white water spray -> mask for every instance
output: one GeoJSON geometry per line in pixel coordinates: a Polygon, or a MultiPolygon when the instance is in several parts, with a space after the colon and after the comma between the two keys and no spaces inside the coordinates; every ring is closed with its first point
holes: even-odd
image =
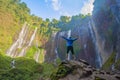
{"type": "Polygon", "coordinates": [[[25,23],[22,28],[20,33],[19,34],[18,38],[13,44],[7,52],[7,55],[13,57],[18,57],[16,56],[20,57],[25,56],[26,52],[26,50],[27,50],[29,46],[31,46],[33,40],[34,40],[36,32],[37,32],[37,28],[35,29],[30,39],[30,41],[27,39],[29,39],[28,34],[29,36],[29,29],[27,28],[29,28],[27,24],[28,23],[25,23]],[[27,45],[26,42],[29,42],[27,45]],[[20,49],[21,52],[19,52],[20,49]]]}
{"type": "Polygon", "coordinates": [[[69,30],[68,33],[68,38],[71,37],[71,30],[69,30]]]}
{"type": "Polygon", "coordinates": [[[31,38],[28,46],[31,46],[33,40],[34,40],[36,32],[37,32],[37,28],[35,28],[35,30],[31,38]]]}
{"type": "Polygon", "coordinates": [[[87,23],[90,25],[88,26],[90,30],[90,32],[93,42],[95,45],[96,57],[96,68],[98,68],[102,67],[102,61],[101,56],[99,51],[98,44],[96,40],[96,37],[93,29],[91,25],[91,22],[87,23]]]}
{"type": "Polygon", "coordinates": [[[37,63],[38,62],[39,62],[40,50],[39,50],[35,53],[34,58],[37,63]]]}
{"type": "Polygon", "coordinates": [[[21,48],[23,43],[23,39],[26,34],[26,31],[25,30],[27,26],[27,23],[25,23],[22,28],[21,32],[19,33],[19,37],[18,38],[15,42],[14,44],[13,42],[13,44],[7,52],[7,55],[13,57],[14,57],[14,54],[17,48],[21,48]],[[25,32],[25,33],[24,34],[24,32],[25,32]]]}
{"type": "MultiPolygon", "coordinates": [[[[69,30],[68,33],[68,38],[71,37],[71,30],[69,30]]],[[[68,60],[70,60],[70,53],[68,53],[68,60]]]]}

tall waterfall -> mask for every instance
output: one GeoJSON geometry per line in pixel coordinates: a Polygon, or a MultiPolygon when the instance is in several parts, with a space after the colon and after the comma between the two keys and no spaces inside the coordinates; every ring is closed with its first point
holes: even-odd
{"type": "MultiPolygon", "coordinates": [[[[55,50],[53,51],[55,54],[55,62],[58,57],[59,57],[58,52],[58,43],[56,43],[56,47],[57,48],[53,48],[55,45],[54,45],[57,32],[54,32],[53,30],[52,39],[52,46],[50,46],[55,50]]],[[[58,40],[58,39],[57,38],[57,40],[58,40]]],[[[52,52],[52,51],[51,50],[51,52],[52,52]]]]}
{"type": "Polygon", "coordinates": [[[28,25],[27,27],[27,23],[25,23],[22,28],[21,32],[19,33],[19,37],[18,38],[13,44],[7,52],[7,55],[12,57],[15,56],[16,50],[17,48],[21,48],[23,44],[24,40],[25,35],[26,36],[28,25]]]}
{"type": "Polygon", "coordinates": [[[29,46],[31,46],[33,40],[34,40],[36,32],[37,32],[37,28],[36,27],[31,37],[28,45],[25,45],[27,46],[23,48],[21,52],[20,52],[18,56],[21,57],[21,56],[25,56],[26,52],[26,50],[27,50],[29,46]]]}
{"type": "MultiPolygon", "coordinates": [[[[67,35],[69,39],[70,36],[71,38],[71,30],[69,30],[67,35]]],[[[68,55],[68,60],[70,60],[70,52],[68,55]]]]}
{"type": "MultiPolygon", "coordinates": [[[[110,6],[111,11],[116,20],[116,21],[120,26],[120,13],[119,9],[120,5],[120,1],[118,0],[116,0],[116,3],[118,4],[114,4],[110,6]]],[[[115,59],[114,57],[115,61],[112,65],[111,68],[114,72],[115,68],[115,63],[117,62],[119,54],[118,50],[116,49],[117,50],[115,54],[115,59]]],[[[115,45],[117,48],[117,42],[119,44],[120,37],[117,36],[117,40],[115,45]]],[[[119,35],[120,33],[119,31],[117,31],[117,35],[119,35]]],[[[120,30],[120,28],[117,29],[120,30]]],[[[119,25],[118,27],[120,27],[119,25]]]]}
{"type": "Polygon", "coordinates": [[[68,33],[68,38],[71,37],[71,30],[69,30],[68,33]]]}
{"type": "Polygon", "coordinates": [[[39,50],[35,53],[34,58],[37,63],[38,62],[39,62],[40,50],[39,50]]]}
{"type": "Polygon", "coordinates": [[[31,44],[35,37],[36,31],[37,33],[37,28],[35,28],[35,30],[32,36],[31,37],[30,41],[28,46],[31,46],[31,44]]]}
{"type": "Polygon", "coordinates": [[[99,51],[98,44],[96,40],[96,38],[93,27],[92,28],[91,22],[87,23],[90,25],[88,26],[90,30],[90,35],[91,33],[92,40],[95,46],[96,56],[95,55],[96,58],[96,62],[95,60],[96,66],[96,68],[98,68],[102,67],[102,61],[101,56],[99,51]]]}
{"type": "Polygon", "coordinates": [[[8,50],[7,53],[8,56],[15,57],[20,56],[18,57],[25,56],[26,53],[26,49],[27,50],[29,46],[31,46],[33,40],[34,40],[36,32],[37,32],[37,27],[32,34],[33,35],[30,34],[30,30],[27,23],[25,23],[22,28],[20,33],[19,34],[18,38],[12,45],[8,50]],[[32,37],[29,38],[30,35],[32,37]]]}

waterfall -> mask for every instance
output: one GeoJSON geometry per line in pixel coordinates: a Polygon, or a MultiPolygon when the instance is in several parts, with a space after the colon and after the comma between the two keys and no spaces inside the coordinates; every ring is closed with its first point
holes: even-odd
{"type": "MultiPolygon", "coordinates": [[[[56,41],[56,46],[54,44],[55,42],[55,40],[57,32],[53,32],[52,39],[52,43],[53,43],[52,47],[53,47],[55,46],[55,49],[53,48],[54,49],[55,57],[55,62],[58,57],[59,59],[58,50],[58,44],[56,41]]],[[[57,37],[57,41],[58,41],[58,35],[57,37]]]]}
{"type": "Polygon", "coordinates": [[[19,37],[18,38],[13,44],[7,52],[7,55],[13,57],[17,48],[21,48],[23,43],[24,38],[26,34],[26,29],[27,31],[26,27],[27,29],[27,23],[25,23],[22,28],[21,32],[19,33],[19,37]]]}
{"type": "Polygon", "coordinates": [[[88,44],[84,43],[84,47],[83,45],[85,55],[87,60],[88,60],[87,48],[86,50],[87,46],[87,45],[88,44]]]}
{"type": "Polygon", "coordinates": [[[37,28],[35,28],[35,30],[31,38],[28,46],[31,46],[31,44],[35,37],[36,31],[37,33],[37,28]]]}
{"type": "Polygon", "coordinates": [[[68,33],[68,38],[71,37],[71,30],[69,30],[68,33]]]}
{"type": "Polygon", "coordinates": [[[59,58],[58,53],[58,48],[55,48],[56,58],[59,58]]]}
{"type": "Polygon", "coordinates": [[[96,56],[96,62],[95,60],[96,64],[96,68],[98,68],[102,67],[102,61],[101,57],[98,46],[99,46],[96,40],[96,38],[93,27],[91,26],[91,22],[87,23],[90,25],[88,26],[89,28],[92,39],[93,42],[95,46],[96,56]]]}
{"type": "MultiPolygon", "coordinates": [[[[120,18],[119,14],[120,16],[119,12],[120,13],[119,9],[120,7],[120,1],[118,0],[116,0],[116,3],[118,4],[114,4],[110,6],[111,11],[116,20],[116,21],[120,26],[120,19],[118,18],[120,18]]],[[[115,68],[115,63],[117,62],[119,53],[118,50],[115,55],[115,61],[112,65],[111,68],[114,72],[115,68]]],[[[120,43],[117,41],[119,41],[119,37],[117,37],[117,39],[116,43],[120,43]]],[[[118,30],[117,34],[118,36],[120,32],[118,30]]],[[[120,28],[117,29],[120,30],[120,28]]],[[[117,47],[117,44],[116,45],[117,47]]]]}
{"type": "Polygon", "coordinates": [[[118,24],[119,23],[120,25],[120,22],[118,16],[119,16],[118,11],[119,11],[118,6],[114,4],[115,5],[111,5],[110,7],[111,11],[115,18],[118,24]]]}
{"type": "Polygon", "coordinates": [[[25,55],[26,51],[28,47],[24,47],[26,48],[23,48],[21,52],[19,53],[18,57],[26,56],[25,55]]]}
{"type": "Polygon", "coordinates": [[[36,32],[37,32],[37,28],[36,27],[31,37],[28,45],[21,50],[23,51],[20,52],[18,56],[21,57],[25,55],[26,54],[26,50],[27,50],[29,46],[31,46],[33,40],[34,40],[36,32]]]}
{"type": "Polygon", "coordinates": [[[29,35],[30,32],[29,30],[30,30],[27,24],[28,23],[24,23],[24,24],[19,34],[18,38],[12,45],[8,50],[7,53],[7,55],[13,57],[18,57],[16,56],[20,57],[25,56],[26,50],[27,50],[29,46],[31,46],[33,40],[34,40],[36,32],[37,32],[37,28],[36,28],[31,36],[30,41],[29,38],[30,33],[29,35]],[[29,42],[28,44],[26,43],[29,42]]]}
{"type": "MultiPolygon", "coordinates": [[[[69,39],[70,36],[71,38],[71,30],[69,30],[67,35],[69,39]]],[[[68,59],[69,61],[71,57],[70,56],[70,52],[68,55],[68,59]]]]}
{"type": "Polygon", "coordinates": [[[37,63],[38,62],[39,62],[40,50],[39,50],[35,53],[34,58],[37,63]]]}

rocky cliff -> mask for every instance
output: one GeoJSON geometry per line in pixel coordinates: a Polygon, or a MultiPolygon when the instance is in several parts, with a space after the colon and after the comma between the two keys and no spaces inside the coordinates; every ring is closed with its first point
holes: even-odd
{"type": "Polygon", "coordinates": [[[99,36],[97,37],[99,38],[97,43],[99,44],[100,50],[101,56],[102,54],[103,64],[104,62],[109,63],[105,61],[112,55],[110,54],[115,54],[114,59],[113,57],[112,63],[116,63],[119,60],[120,56],[120,45],[119,47],[120,43],[119,44],[120,36],[119,38],[120,30],[120,1],[118,0],[99,0],[101,1],[95,0],[94,5],[93,16],[92,14],[93,21],[95,25],[95,27],[97,31],[99,36]]]}
{"type": "MultiPolygon", "coordinates": [[[[112,66],[112,63],[117,63],[115,62],[119,63],[120,53],[119,54],[120,42],[119,44],[120,36],[119,38],[120,30],[120,1],[118,0],[99,0],[101,1],[95,0],[94,3],[94,8],[92,17],[87,17],[81,20],[78,20],[79,23],[74,22],[70,22],[72,23],[70,24],[75,26],[70,29],[71,31],[71,36],[75,38],[75,37],[79,37],[79,38],[74,44],[74,48],[77,59],[82,59],[86,60],[89,64],[98,68],[103,67],[101,66],[105,63],[109,63],[109,61],[111,65],[108,66],[112,66]],[[112,59],[112,62],[110,61],[111,59],[109,59],[112,54],[115,54],[112,59]]],[[[62,35],[66,37],[68,37],[69,33],[69,31],[61,31],[57,33],[55,38],[54,49],[53,47],[50,49],[53,49],[52,55],[56,56],[56,52],[58,57],[64,60],[65,58],[66,51],[65,42],[60,36],[62,35]]],[[[55,60],[55,57],[54,58],[55,60]]]]}

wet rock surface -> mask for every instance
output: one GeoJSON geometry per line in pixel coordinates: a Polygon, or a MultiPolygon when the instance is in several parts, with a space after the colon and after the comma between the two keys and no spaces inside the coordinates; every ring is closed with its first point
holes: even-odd
{"type": "Polygon", "coordinates": [[[120,72],[118,71],[113,71],[115,72],[111,71],[107,72],[103,70],[97,69],[96,69],[88,64],[86,61],[82,60],[75,61],[71,60],[72,61],[64,61],[59,65],[57,70],[53,72],[51,76],[50,75],[51,80],[120,80],[120,72]]]}

